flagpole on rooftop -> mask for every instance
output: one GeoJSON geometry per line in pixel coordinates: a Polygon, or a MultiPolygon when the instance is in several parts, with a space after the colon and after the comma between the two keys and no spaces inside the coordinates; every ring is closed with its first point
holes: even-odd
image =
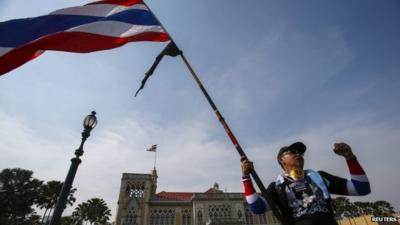
{"type": "Polygon", "coordinates": [[[157,149],[155,152],[154,167],[153,165],[154,170],[156,170],[156,166],[157,154],[157,149]]]}
{"type": "MultiPolygon", "coordinates": [[[[211,98],[198,76],[189,62],[184,55],[181,50],[180,55],[184,63],[187,67],[189,71],[209,103],[218,119],[226,132],[232,143],[241,157],[243,156],[247,158],[247,157],[241,146],[220,112],[211,98]]],[[[267,201],[271,209],[277,218],[282,218],[279,210],[267,193],[266,189],[264,185],[254,169],[250,173],[260,190],[263,195],[267,201]]],[[[152,11],[150,7],[144,2],[143,3],[154,16],[162,28],[168,35],[170,39],[176,46],[175,42],[170,34],[158,18],[152,11]]]]}

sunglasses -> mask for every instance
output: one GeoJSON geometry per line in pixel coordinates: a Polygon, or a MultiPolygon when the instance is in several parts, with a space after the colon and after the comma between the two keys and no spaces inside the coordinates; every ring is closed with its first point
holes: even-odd
{"type": "Polygon", "coordinates": [[[289,150],[285,151],[282,155],[283,156],[287,154],[292,154],[297,155],[297,154],[302,156],[305,154],[303,153],[298,152],[300,151],[294,150],[289,150]]]}

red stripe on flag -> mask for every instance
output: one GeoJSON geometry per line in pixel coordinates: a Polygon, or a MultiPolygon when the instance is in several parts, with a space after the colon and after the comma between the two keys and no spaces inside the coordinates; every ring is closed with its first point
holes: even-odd
{"type": "Polygon", "coordinates": [[[29,50],[21,48],[18,49],[9,52],[5,55],[0,58],[0,76],[10,71],[39,56],[44,52],[38,53],[34,50],[29,50]]]}
{"type": "Polygon", "coordinates": [[[103,1],[99,1],[87,4],[87,5],[100,4],[112,4],[116,5],[131,6],[137,4],[144,4],[142,0],[101,0],[103,1]]]}
{"type": "Polygon", "coordinates": [[[142,33],[134,36],[124,38],[112,37],[89,33],[79,32],[61,32],[63,33],[58,33],[44,37],[34,42],[12,50],[4,55],[0,57],[0,76],[10,71],[39,56],[36,52],[40,50],[52,50],[72,52],[85,53],[115,48],[123,45],[129,42],[138,41],[166,41],[170,40],[169,36],[165,33],[149,32],[142,33]]]}

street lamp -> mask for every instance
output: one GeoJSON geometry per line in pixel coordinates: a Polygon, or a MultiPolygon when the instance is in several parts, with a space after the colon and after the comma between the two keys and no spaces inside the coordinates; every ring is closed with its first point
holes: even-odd
{"type": "Polygon", "coordinates": [[[75,157],[71,159],[71,165],[60,194],[53,214],[51,220],[50,225],[59,225],[61,216],[64,209],[65,209],[67,198],[69,194],[78,167],[81,162],[81,160],[79,157],[83,155],[83,146],[86,140],[90,135],[91,130],[97,125],[96,111],[92,111],[91,115],[86,116],[83,122],[84,131],[82,133],[82,138],[81,143],[79,147],[75,152],[75,157]]]}

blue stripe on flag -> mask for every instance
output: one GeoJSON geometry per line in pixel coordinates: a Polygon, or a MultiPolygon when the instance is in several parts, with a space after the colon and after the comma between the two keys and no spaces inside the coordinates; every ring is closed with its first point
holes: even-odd
{"type": "Polygon", "coordinates": [[[72,15],[49,15],[32,18],[12,20],[0,23],[0,47],[17,47],[27,43],[43,36],[58,32],[61,32],[74,27],[85,24],[98,21],[116,21],[139,25],[159,25],[159,24],[155,17],[148,10],[130,9],[115,14],[108,17],[82,16],[72,15]]]}
{"type": "Polygon", "coordinates": [[[121,12],[117,13],[105,18],[104,20],[107,20],[124,22],[132,24],[143,25],[160,25],[157,20],[152,13],[146,10],[134,9],[128,9],[130,10],[125,10],[121,12]]]}

